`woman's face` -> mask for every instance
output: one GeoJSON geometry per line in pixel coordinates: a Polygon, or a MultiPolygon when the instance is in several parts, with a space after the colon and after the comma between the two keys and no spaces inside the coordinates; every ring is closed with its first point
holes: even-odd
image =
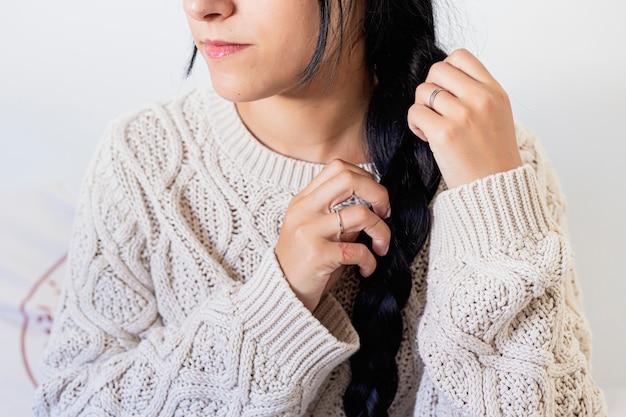
{"type": "Polygon", "coordinates": [[[316,48],[320,24],[318,0],[183,0],[184,7],[195,44],[207,63],[214,87],[221,96],[233,102],[253,101],[277,95],[290,96],[300,96],[312,91],[319,92],[328,86],[328,76],[336,69],[336,73],[341,75],[333,78],[333,82],[339,86],[363,76],[369,77],[365,64],[365,54],[364,37],[362,31],[363,1],[354,1],[354,6],[348,12],[348,1],[343,1],[345,12],[351,14],[344,27],[344,43],[338,67],[334,68],[338,45],[335,37],[339,20],[338,11],[338,1],[333,1],[328,44],[317,77],[303,90],[299,83],[301,74],[309,62],[316,48]]]}
{"type": "Polygon", "coordinates": [[[279,94],[294,94],[298,89],[298,79],[314,52],[319,32],[320,21],[317,0],[183,0],[185,11],[195,44],[207,63],[214,87],[221,96],[233,102],[253,101],[279,94]]]}

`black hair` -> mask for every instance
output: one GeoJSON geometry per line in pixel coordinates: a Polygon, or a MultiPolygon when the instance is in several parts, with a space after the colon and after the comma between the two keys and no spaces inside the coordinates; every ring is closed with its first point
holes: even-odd
{"type": "MultiPolygon", "coordinates": [[[[322,64],[326,50],[331,22],[331,6],[333,1],[337,2],[338,10],[337,47],[341,49],[345,22],[344,1],[348,1],[347,10],[351,10],[353,1],[366,1],[363,29],[366,43],[366,62],[376,81],[369,104],[365,126],[369,154],[389,194],[393,214],[386,221],[392,232],[390,247],[386,256],[377,258],[377,269],[368,279],[360,279],[360,287],[354,303],[352,322],[360,337],[360,349],[350,359],[352,377],[344,396],[344,409],[348,417],[385,417],[397,391],[398,376],[395,358],[402,339],[403,325],[401,312],[407,301],[412,287],[411,264],[426,240],[430,227],[430,203],[440,182],[441,175],[428,144],[414,136],[407,124],[407,113],[414,100],[415,88],[425,79],[432,64],[445,58],[445,54],[439,47],[436,40],[432,0],[319,0],[320,29],[315,52],[299,78],[302,86],[314,77],[322,64]]],[[[185,73],[190,75],[197,53],[195,46],[185,73]]],[[[360,240],[368,245],[367,236],[362,233],[360,240]]],[[[340,53],[339,49],[336,56],[338,61],[340,53]]]]}
{"type": "Polygon", "coordinates": [[[194,44],[192,49],[192,53],[191,54],[184,72],[185,77],[189,77],[190,76],[194,66],[198,51],[196,45],[194,44]]]}
{"type": "MultiPolygon", "coordinates": [[[[348,417],[386,416],[397,391],[398,375],[395,359],[402,339],[403,325],[401,311],[407,302],[412,286],[411,264],[426,240],[430,227],[429,205],[437,189],[441,175],[429,146],[410,131],[407,121],[408,108],[413,104],[416,86],[424,81],[432,64],[445,58],[445,54],[438,46],[435,35],[433,4],[431,0],[364,0],[366,4],[363,26],[366,43],[367,66],[374,74],[376,82],[369,104],[366,121],[366,133],[369,153],[381,177],[381,184],[387,188],[393,215],[387,221],[392,233],[390,248],[386,256],[377,258],[377,267],[373,275],[361,280],[352,315],[353,324],[360,337],[360,350],[350,358],[352,377],[344,396],[344,409],[348,417]]],[[[321,21],[318,47],[302,78],[307,80],[311,78],[323,54],[331,19],[330,7],[332,0],[319,0],[321,21]]],[[[343,29],[343,16],[340,16],[339,35],[343,29]]],[[[342,0],[337,0],[342,14],[342,0]]]]}

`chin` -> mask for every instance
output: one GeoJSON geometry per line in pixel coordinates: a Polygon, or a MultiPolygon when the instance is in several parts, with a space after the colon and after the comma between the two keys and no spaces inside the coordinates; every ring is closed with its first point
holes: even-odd
{"type": "Polygon", "coordinates": [[[246,102],[255,101],[267,97],[267,95],[259,91],[258,84],[255,79],[251,80],[247,77],[238,76],[232,73],[225,74],[215,70],[213,71],[209,71],[213,88],[222,98],[232,102],[246,102]]]}
{"type": "Polygon", "coordinates": [[[297,81],[297,74],[291,74],[287,75],[276,72],[277,76],[261,76],[253,71],[237,71],[231,67],[228,71],[218,67],[211,68],[209,65],[209,71],[212,85],[214,89],[222,98],[235,103],[252,102],[261,100],[278,95],[297,95],[302,92],[297,81]]]}
{"type": "Polygon", "coordinates": [[[255,101],[268,97],[262,94],[255,94],[251,91],[243,88],[241,84],[237,85],[219,83],[213,82],[212,84],[214,89],[217,93],[219,95],[226,100],[236,103],[249,102],[255,101]]]}

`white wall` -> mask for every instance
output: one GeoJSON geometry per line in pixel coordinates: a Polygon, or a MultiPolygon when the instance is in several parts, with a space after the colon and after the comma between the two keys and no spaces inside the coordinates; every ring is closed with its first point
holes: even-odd
{"type": "MultiPolygon", "coordinates": [[[[624,52],[626,4],[617,0],[571,1],[445,0],[456,12],[443,12],[440,18],[455,30],[449,45],[468,47],[481,58],[510,93],[517,118],[541,135],[570,203],[570,229],[589,320],[594,331],[594,376],[608,392],[626,385],[626,286],[620,262],[626,254],[626,172],[624,122],[626,118],[626,56],[624,52]]],[[[115,116],[126,113],[157,99],[165,99],[208,81],[201,61],[192,80],[182,81],[182,72],[191,46],[179,0],[111,0],[95,3],[67,0],[1,1],[0,6],[0,189],[63,181],[77,183],[106,124],[115,116]]]]}
{"type": "Polygon", "coordinates": [[[108,123],[115,117],[143,106],[154,100],[163,100],[190,89],[200,76],[184,82],[183,71],[192,44],[179,0],[107,0],[97,4],[71,0],[44,1],[36,0],[26,2],[2,0],[0,4],[0,186],[10,186],[80,177],[96,144],[108,123]]]}

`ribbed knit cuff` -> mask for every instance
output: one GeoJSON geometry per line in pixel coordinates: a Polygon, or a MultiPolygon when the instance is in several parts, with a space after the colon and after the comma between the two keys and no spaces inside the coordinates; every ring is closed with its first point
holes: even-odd
{"type": "Polygon", "coordinates": [[[323,369],[328,372],[345,360],[358,349],[359,341],[358,336],[344,310],[332,296],[325,297],[316,311],[317,318],[306,308],[293,292],[285,278],[272,250],[265,255],[255,274],[240,290],[238,304],[245,331],[257,338],[259,342],[269,348],[269,353],[273,355],[281,366],[288,370],[287,374],[300,378],[308,379],[323,369]]]}
{"type": "Polygon", "coordinates": [[[458,256],[469,252],[485,255],[494,251],[509,253],[520,251],[529,239],[537,241],[545,237],[547,233],[556,227],[550,220],[547,211],[540,198],[533,168],[526,165],[516,169],[492,175],[465,185],[442,192],[437,198],[433,206],[433,222],[431,251],[435,254],[442,252],[447,256],[458,256]]]}

